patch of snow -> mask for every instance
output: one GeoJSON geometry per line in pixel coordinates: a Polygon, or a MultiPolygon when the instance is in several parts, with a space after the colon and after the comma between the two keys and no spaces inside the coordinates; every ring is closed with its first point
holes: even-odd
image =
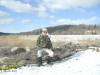
{"type": "Polygon", "coordinates": [[[27,53],[28,52],[30,51],[30,48],[28,47],[25,48],[27,53]]]}
{"type": "MultiPolygon", "coordinates": [[[[100,39],[100,35],[50,35],[51,40],[55,42],[58,41],[70,42],[74,41],[83,40],[91,39],[92,40],[100,39]]],[[[21,35],[17,38],[21,39],[25,39],[36,40],[39,35],[21,35]]]]}
{"type": "Polygon", "coordinates": [[[34,66],[28,67],[30,66],[22,67],[21,69],[17,69],[17,71],[15,72],[1,72],[0,75],[100,75],[100,52],[92,51],[94,50],[88,49],[90,50],[81,51],[74,54],[73,56],[69,57],[71,59],[65,58],[67,59],[62,60],[62,62],[56,63],[54,65],[50,66],[46,66],[38,67],[34,66]]]}
{"type": "Polygon", "coordinates": [[[19,48],[17,47],[13,47],[11,50],[11,52],[13,52],[17,50],[19,48]]]}

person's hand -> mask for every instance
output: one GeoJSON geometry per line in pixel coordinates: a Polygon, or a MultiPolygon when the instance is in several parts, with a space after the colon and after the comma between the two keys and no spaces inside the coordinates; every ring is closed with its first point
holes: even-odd
{"type": "Polygon", "coordinates": [[[55,49],[51,48],[52,51],[55,51],[53,50],[55,49]]]}
{"type": "Polygon", "coordinates": [[[45,48],[47,46],[43,45],[42,48],[45,48]]]}

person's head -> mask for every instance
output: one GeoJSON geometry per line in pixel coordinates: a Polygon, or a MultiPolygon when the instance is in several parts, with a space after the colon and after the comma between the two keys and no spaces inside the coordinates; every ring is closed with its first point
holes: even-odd
{"type": "Polygon", "coordinates": [[[43,28],[42,31],[43,36],[46,36],[48,31],[47,30],[46,28],[43,28]]]}

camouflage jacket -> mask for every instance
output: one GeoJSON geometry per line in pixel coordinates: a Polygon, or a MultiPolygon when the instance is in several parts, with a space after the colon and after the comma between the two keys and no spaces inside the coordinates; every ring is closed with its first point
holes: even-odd
{"type": "Polygon", "coordinates": [[[37,40],[37,46],[40,48],[46,48],[51,49],[52,48],[52,44],[50,39],[48,35],[45,36],[45,37],[42,35],[40,35],[37,40]]]}

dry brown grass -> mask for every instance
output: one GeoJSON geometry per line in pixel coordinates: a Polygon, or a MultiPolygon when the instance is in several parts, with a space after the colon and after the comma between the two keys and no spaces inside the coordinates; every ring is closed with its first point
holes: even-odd
{"type": "Polygon", "coordinates": [[[54,48],[59,47],[65,44],[67,42],[60,41],[56,41],[58,42],[52,42],[54,48]]]}
{"type": "Polygon", "coordinates": [[[93,39],[89,39],[85,40],[79,40],[79,43],[90,46],[100,46],[100,39],[92,40],[93,39]]]}
{"type": "Polygon", "coordinates": [[[36,41],[32,40],[34,41],[27,39],[21,39],[17,38],[20,36],[16,35],[10,35],[8,36],[0,36],[0,46],[8,46],[12,47],[15,46],[22,47],[31,46],[36,44],[36,41]]]}
{"type": "MultiPolygon", "coordinates": [[[[20,38],[19,39],[20,35],[11,35],[7,36],[0,36],[0,46],[4,46],[15,47],[13,46],[22,47],[32,46],[36,45],[36,42],[37,36],[31,39],[24,39],[20,38]],[[32,41],[32,39],[33,39],[33,40],[32,41]]],[[[58,47],[65,44],[65,43],[61,41],[53,42],[52,40],[53,46],[54,47],[58,47]]],[[[21,36],[22,36],[22,35],[21,34],[21,36]]]]}
{"type": "MultiPolygon", "coordinates": [[[[18,38],[23,35],[10,35],[8,36],[0,36],[0,48],[2,46],[7,47],[5,46],[13,47],[15,46],[20,47],[24,47],[37,45],[36,44],[37,35],[36,37],[34,36],[33,35],[32,39],[24,39],[18,38]]],[[[81,44],[86,45],[100,45],[100,39],[92,40],[93,39],[88,39],[86,40],[81,40],[77,41],[81,44]]],[[[58,47],[65,44],[67,42],[61,41],[53,42],[52,40],[53,46],[54,47],[58,47]]]]}

